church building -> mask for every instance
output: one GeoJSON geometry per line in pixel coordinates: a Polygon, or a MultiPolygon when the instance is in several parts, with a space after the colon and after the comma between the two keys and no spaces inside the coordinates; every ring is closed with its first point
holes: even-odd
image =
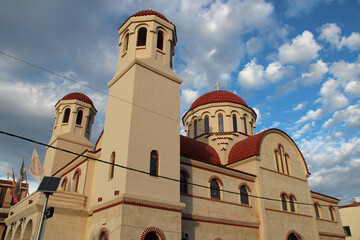
{"type": "MultiPolygon", "coordinates": [[[[48,147],[44,163],[44,169],[47,176],[61,177],[59,189],[49,199],[48,206],[55,209],[53,217],[46,220],[44,239],[155,240],[332,240],[345,239],[337,204],[340,200],[310,190],[308,180],[310,173],[303,155],[293,140],[284,132],[278,129],[270,129],[255,134],[257,114],[241,97],[227,91],[217,90],[200,96],[181,119],[187,136],[180,135],[180,87],[182,80],[172,70],[174,51],[177,40],[176,27],[165,16],[152,10],[136,12],[119,27],[119,63],[114,77],[108,82],[109,94],[103,131],[95,144],[90,142],[92,127],[97,112],[96,107],[89,97],[80,92],[70,93],[59,100],[55,106],[55,121],[49,145],[80,154],[76,155],[48,147]]],[[[43,193],[35,192],[10,209],[6,222],[7,226],[6,240],[33,239],[37,236],[45,198],[43,193]]]]}

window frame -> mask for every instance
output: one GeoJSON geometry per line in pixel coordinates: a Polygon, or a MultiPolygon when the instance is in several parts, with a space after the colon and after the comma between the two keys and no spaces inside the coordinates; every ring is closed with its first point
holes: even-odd
{"type": "Polygon", "coordinates": [[[69,123],[71,111],[72,110],[68,107],[64,109],[63,120],[62,118],[62,123],[66,124],[69,123]]]}
{"type": "Polygon", "coordinates": [[[83,115],[84,117],[83,110],[81,109],[77,111],[76,124],[77,125],[81,126],[82,125],[83,115]]]}
{"type": "Polygon", "coordinates": [[[239,189],[240,189],[240,203],[244,205],[250,205],[249,196],[248,191],[249,193],[249,191],[248,187],[244,184],[242,185],[241,185],[239,189]]]}
{"type": "Polygon", "coordinates": [[[210,133],[209,118],[209,117],[207,114],[204,119],[204,126],[205,132],[206,134],[210,133]]]}
{"type": "Polygon", "coordinates": [[[224,132],[224,122],[223,115],[224,114],[220,113],[218,115],[218,126],[219,132],[224,132]]]}
{"type": "Polygon", "coordinates": [[[147,31],[148,31],[146,27],[142,26],[144,27],[140,27],[137,32],[137,41],[136,46],[139,47],[146,47],[147,41],[147,31]]]}
{"type": "Polygon", "coordinates": [[[152,150],[150,154],[150,164],[149,175],[154,176],[158,176],[159,174],[159,154],[157,150],[152,150]]]}
{"type": "Polygon", "coordinates": [[[282,193],[281,196],[281,200],[282,210],[284,211],[288,211],[287,206],[287,195],[284,193],[282,193]]]}
{"type": "Polygon", "coordinates": [[[217,200],[221,200],[221,192],[220,181],[216,178],[211,178],[210,183],[210,198],[213,199],[217,200]]]}
{"type": "Polygon", "coordinates": [[[233,131],[236,132],[238,131],[237,121],[237,117],[236,114],[233,114],[232,117],[233,127],[233,131]]]}
{"type": "Polygon", "coordinates": [[[162,51],[164,50],[164,32],[162,30],[158,30],[157,37],[157,49],[158,49],[162,51]]]}

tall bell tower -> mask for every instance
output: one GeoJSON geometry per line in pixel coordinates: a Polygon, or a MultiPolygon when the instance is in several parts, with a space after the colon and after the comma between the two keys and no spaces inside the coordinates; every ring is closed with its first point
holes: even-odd
{"type": "MultiPolygon", "coordinates": [[[[109,90],[109,95],[102,142],[101,159],[111,161],[115,156],[115,163],[133,169],[139,170],[143,173],[118,167],[109,175],[109,165],[102,164],[96,172],[96,197],[101,197],[102,202],[121,202],[121,225],[118,237],[122,239],[139,239],[140,234],[148,227],[155,227],[162,230],[168,239],[181,239],[181,210],[184,206],[180,201],[179,182],[161,178],[164,177],[179,180],[180,170],[180,87],[182,81],[172,70],[172,60],[177,39],[175,26],[160,13],[150,10],[138,12],[129,18],[119,29],[119,62],[116,74],[108,84],[109,90]],[[114,191],[119,193],[115,198],[114,191]]],[[[95,197],[92,204],[97,204],[95,197]]]]}

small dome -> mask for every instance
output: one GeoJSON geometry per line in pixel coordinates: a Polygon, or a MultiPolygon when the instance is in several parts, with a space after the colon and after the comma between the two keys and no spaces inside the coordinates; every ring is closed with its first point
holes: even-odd
{"type": "Polygon", "coordinates": [[[190,111],[195,108],[199,106],[204,105],[210,103],[218,103],[227,102],[240,104],[246,106],[248,106],[244,100],[235,94],[232,93],[227,91],[221,90],[216,91],[210,92],[201,96],[196,100],[194,102],[191,106],[189,110],[190,111]]]}
{"type": "Polygon", "coordinates": [[[153,15],[157,16],[162,19],[168,22],[169,22],[168,20],[165,16],[158,12],[151,10],[142,10],[144,11],[140,11],[132,15],[131,17],[135,17],[144,16],[153,15]]]}
{"type": "Polygon", "coordinates": [[[94,107],[92,100],[90,98],[84,94],[80,92],[74,92],[69,94],[68,94],[61,99],[62,100],[77,100],[90,104],[94,107]]]}

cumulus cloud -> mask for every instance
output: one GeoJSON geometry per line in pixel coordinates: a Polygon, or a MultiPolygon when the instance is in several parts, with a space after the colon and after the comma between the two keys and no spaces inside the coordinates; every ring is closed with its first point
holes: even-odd
{"type": "Polygon", "coordinates": [[[317,120],[321,118],[323,113],[322,109],[316,109],[318,110],[313,111],[315,110],[309,110],[306,115],[300,118],[296,123],[299,124],[297,123],[301,123],[311,120],[317,120]]]}
{"type": "Polygon", "coordinates": [[[314,38],[312,33],[308,31],[304,31],[303,33],[292,40],[291,44],[287,43],[283,45],[279,48],[279,56],[280,62],[284,63],[303,64],[307,63],[318,57],[318,51],[322,48],[317,43],[314,38]]]}
{"type": "Polygon", "coordinates": [[[272,82],[276,82],[282,79],[285,75],[289,73],[289,69],[284,66],[279,62],[274,62],[269,64],[265,71],[265,77],[271,81],[272,82]]]}
{"type": "Polygon", "coordinates": [[[307,124],[305,125],[299,130],[294,133],[292,137],[295,139],[297,139],[304,135],[310,128],[311,126],[311,124],[307,124]]]}
{"type": "Polygon", "coordinates": [[[345,92],[346,92],[350,95],[351,95],[355,97],[360,97],[360,81],[352,81],[348,83],[347,83],[345,87],[345,92]]]}
{"type": "Polygon", "coordinates": [[[324,123],[324,127],[327,128],[334,125],[335,124],[339,123],[343,123],[343,126],[346,127],[350,128],[359,129],[360,127],[360,103],[356,103],[358,104],[348,106],[346,109],[338,111],[335,112],[332,117],[324,123]]]}
{"type": "Polygon", "coordinates": [[[300,103],[292,109],[294,110],[292,111],[298,111],[304,109],[306,105],[306,103],[300,103]]]}
{"type": "Polygon", "coordinates": [[[360,79],[360,63],[354,62],[356,63],[349,63],[342,60],[341,61],[335,62],[330,66],[329,71],[333,76],[341,82],[344,83],[360,79]]]}
{"type": "Polygon", "coordinates": [[[320,92],[321,97],[320,100],[322,103],[324,108],[328,110],[329,111],[331,111],[345,107],[349,102],[348,98],[339,90],[340,86],[340,82],[333,79],[328,79],[322,86],[320,92]]]}
{"type": "Polygon", "coordinates": [[[194,90],[188,89],[183,89],[181,92],[181,104],[184,104],[184,106],[187,106],[192,104],[199,96],[199,92],[194,90]]]}
{"type": "Polygon", "coordinates": [[[328,71],[327,65],[321,59],[314,63],[309,66],[309,70],[307,73],[303,73],[301,79],[301,83],[304,85],[310,85],[321,82],[324,76],[328,71]]]}
{"type": "Polygon", "coordinates": [[[252,62],[247,63],[242,71],[239,72],[238,77],[238,81],[241,86],[245,88],[250,88],[257,89],[261,87],[265,82],[265,80],[263,76],[264,74],[264,66],[260,65],[257,64],[255,59],[254,59],[250,61],[252,62]]]}
{"type": "Polygon", "coordinates": [[[324,40],[330,43],[330,44],[338,49],[347,48],[351,51],[355,51],[360,49],[360,33],[358,32],[352,32],[350,36],[346,37],[347,36],[341,36],[341,30],[339,26],[337,24],[333,23],[327,23],[320,27],[320,32],[319,39],[324,40]]]}

